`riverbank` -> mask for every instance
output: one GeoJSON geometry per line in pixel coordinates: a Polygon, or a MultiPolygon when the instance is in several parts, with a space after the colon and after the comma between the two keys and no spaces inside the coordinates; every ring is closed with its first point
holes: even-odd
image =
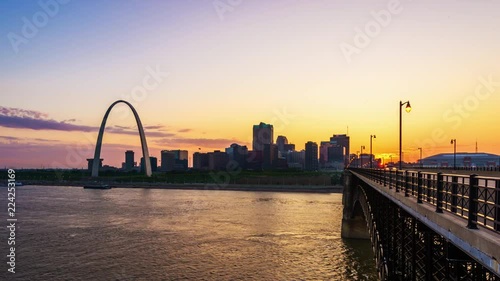
{"type": "MultiPolygon", "coordinates": [[[[218,190],[241,191],[276,192],[291,192],[314,193],[342,193],[344,187],[340,185],[321,186],[317,185],[262,185],[240,184],[214,184],[194,183],[174,184],[170,184],[159,182],[150,183],[148,182],[131,182],[125,183],[105,182],[113,188],[138,188],[167,189],[190,190],[218,190]]],[[[58,186],[73,186],[78,187],[91,184],[96,184],[95,182],[81,181],[76,182],[62,181],[25,181],[24,185],[58,186]]]]}

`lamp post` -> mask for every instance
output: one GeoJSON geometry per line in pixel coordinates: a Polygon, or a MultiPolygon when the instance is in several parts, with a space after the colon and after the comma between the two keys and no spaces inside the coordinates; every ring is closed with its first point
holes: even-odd
{"type": "Polygon", "coordinates": [[[360,165],[361,169],[363,167],[363,163],[362,159],[363,149],[365,149],[365,146],[361,146],[360,153],[360,165]]]}
{"type": "Polygon", "coordinates": [[[373,168],[373,161],[372,154],[373,156],[372,151],[372,139],[377,137],[375,136],[377,135],[370,135],[370,168],[373,168]]]}
{"type": "Polygon", "coordinates": [[[420,168],[424,167],[423,166],[422,157],[422,148],[420,147],[417,149],[420,150],[420,168]]]}
{"type": "Polygon", "coordinates": [[[456,139],[451,139],[451,142],[450,143],[454,145],[454,161],[453,168],[455,171],[456,167],[456,139]]]}
{"type": "Polygon", "coordinates": [[[399,120],[399,170],[403,169],[402,168],[402,107],[406,104],[405,110],[408,114],[411,110],[412,109],[409,101],[404,102],[404,103],[400,101],[399,106],[400,111],[399,120]]]}

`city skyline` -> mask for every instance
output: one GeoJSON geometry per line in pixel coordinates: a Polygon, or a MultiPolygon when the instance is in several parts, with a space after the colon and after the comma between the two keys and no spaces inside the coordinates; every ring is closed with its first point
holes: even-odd
{"type": "MultiPolygon", "coordinates": [[[[419,158],[419,147],[423,148],[423,157],[454,151],[449,139],[456,139],[457,152],[474,152],[478,142],[478,151],[500,154],[498,122],[494,114],[500,104],[500,71],[494,46],[500,45],[500,19],[495,15],[500,7],[498,2],[488,2],[376,1],[293,3],[285,1],[261,2],[243,2],[221,13],[211,2],[109,2],[95,9],[95,2],[55,1],[35,2],[3,1],[0,8],[9,11],[0,21],[0,31],[4,35],[0,45],[1,74],[0,137],[1,166],[24,168],[56,167],[79,168],[87,166],[86,159],[92,157],[99,125],[107,107],[115,100],[123,99],[133,103],[143,121],[151,155],[159,156],[162,149],[185,149],[191,152],[221,150],[233,143],[253,147],[250,127],[261,122],[274,125],[274,136],[283,135],[301,151],[308,140],[319,144],[335,134],[348,134],[351,139],[351,153],[356,153],[356,148],[369,145],[370,135],[378,135],[373,142],[373,154],[386,160],[398,158],[398,102],[410,100],[413,110],[403,115],[403,144],[404,160],[414,162],[419,158]],[[378,25],[380,29],[365,46],[355,45],[366,29],[378,25]]],[[[132,115],[123,105],[117,105],[108,122],[101,155],[109,165],[119,166],[126,150],[140,151],[140,142],[132,115]]]]}

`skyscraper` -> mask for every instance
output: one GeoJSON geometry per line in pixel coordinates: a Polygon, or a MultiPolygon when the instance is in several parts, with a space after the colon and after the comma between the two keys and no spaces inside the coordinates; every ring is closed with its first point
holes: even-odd
{"type": "Polygon", "coordinates": [[[131,170],[135,167],[134,158],[134,151],[130,150],[127,150],[125,153],[125,170],[131,170]]]}
{"type": "Polygon", "coordinates": [[[161,153],[161,171],[183,170],[187,170],[188,166],[188,151],[186,150],[162,150],[161,153]]]}
{"type": "Polygon", "coordinates": [[[349,161],[350,149],[349,150],[350,142],[350,137],[345,134],[341,134],[335,135],[335,134],[330,138],[330,142],[332,145],[333,149],[329,149],[328,154],[329,162],[331,157],[334,162],[336,158],[340,162],[343,158],[343,162],[344,166],[348,165],[349,161]]]}
{"type": "Polygon", "coordinates": [[[285,151],[286,153],[285,147],[288,143],[286,136],[280,136],[282,135],[278,136],[276,140],[276,145],[278,146],[278,150],[282,155],[285,151]]]}
{"type": "Polygon", "coordinates": [[[314,171],[318,170],[318,147],[317,143],[310,141],[305,144],[305,170],[314,171]]]}
{"type": "Polygon", "coordinates": [[[262,122],[258,125],[254,125],[253,128],[253,138],[252,147],[253,151],[263,151],[264,149],[264,145],[268,144],[271,145],[274,143],[273,136],[273,125],[267,124],[266,124],[262,122]]]}

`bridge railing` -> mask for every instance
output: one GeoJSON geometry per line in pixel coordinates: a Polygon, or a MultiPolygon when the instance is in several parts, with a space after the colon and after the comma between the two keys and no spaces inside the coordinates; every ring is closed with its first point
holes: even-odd
{"type": "Polygon", "coordinates": [[[372,169],[350,168],[350,169],[389,189],[393,189],[397,192],[404,193],[404,196],[417,198],[417,204],[429,204],[435,207],[437,213],[448,212],[467,220],[467,227],[471,229],[477,229],[478,224],[479,225],[500,234],[500,178],[483,176],[479,176],[475,174],[469,175],[462,175],[443,173],[438,173],[408,170],[382,169],[372,169]]]}

